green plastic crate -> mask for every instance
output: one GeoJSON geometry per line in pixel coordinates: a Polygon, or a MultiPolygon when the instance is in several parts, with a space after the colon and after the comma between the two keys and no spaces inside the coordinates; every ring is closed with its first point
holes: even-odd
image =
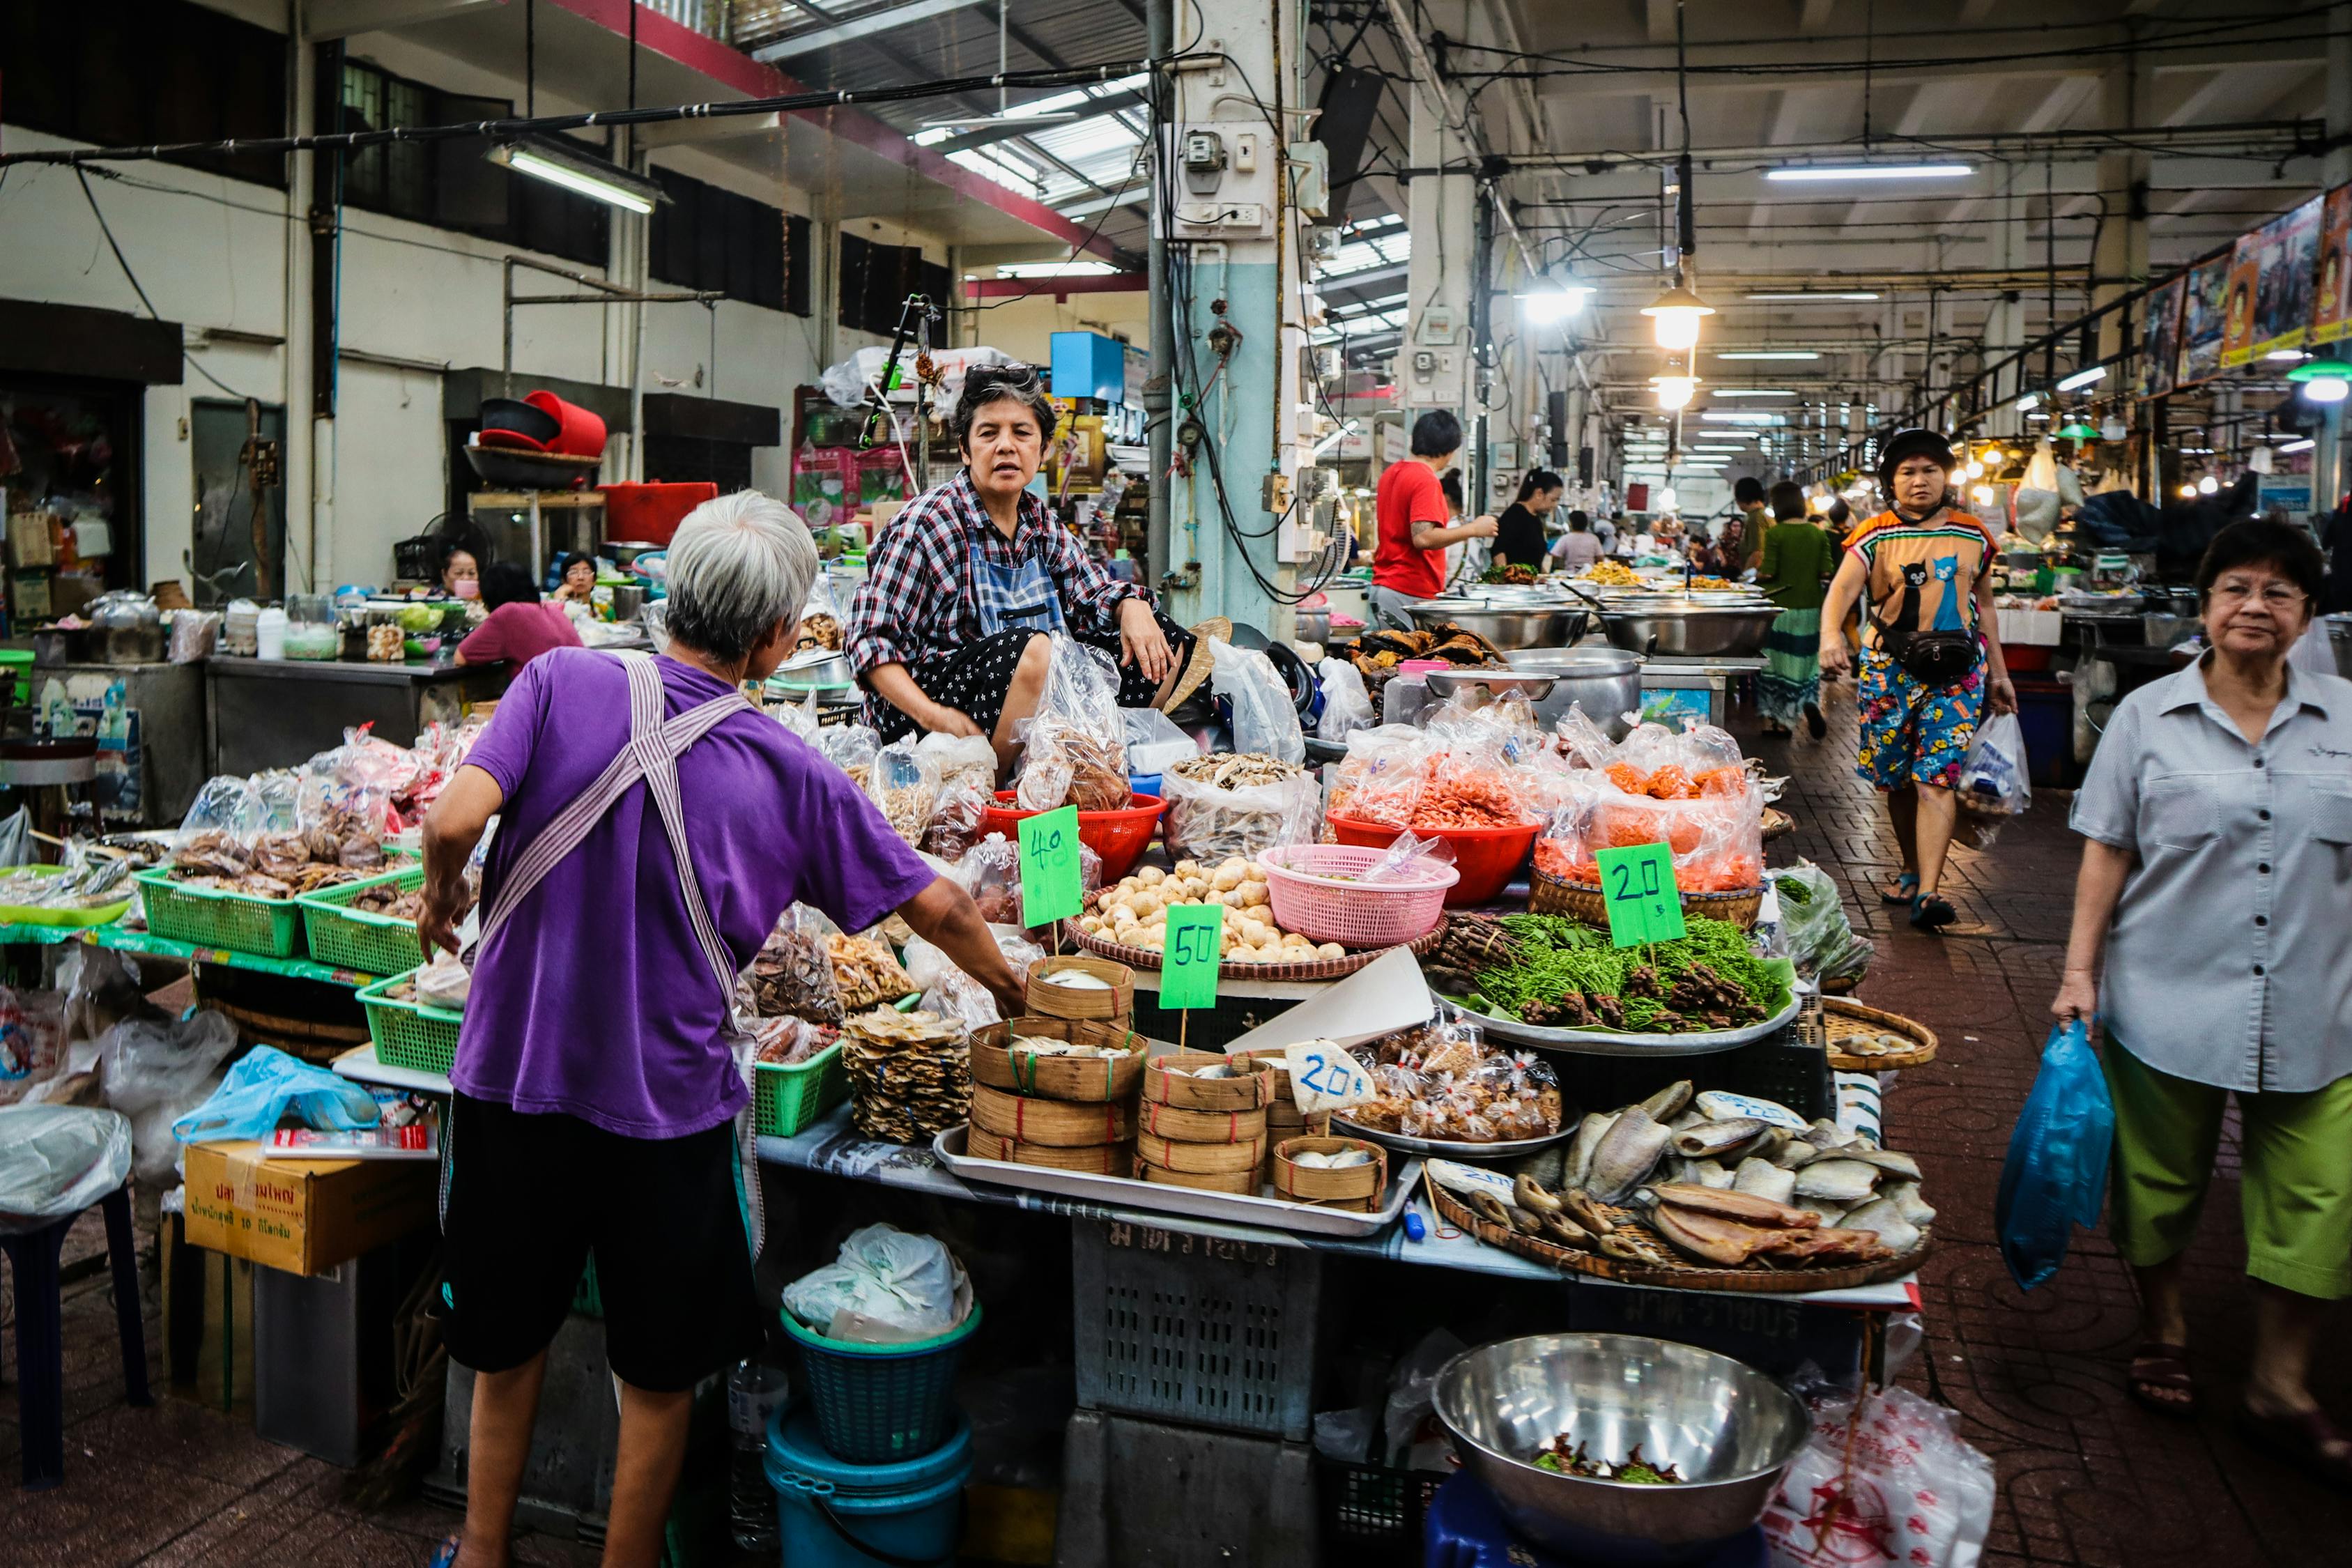
{"type": "Polygon", "coordinates": [[[425,958],[415,922],[344,907],[361,891],[383,884],[395,884],[404,891],[420,888],[425,876],[422,864],[412,864],[404,868],[302,895],[295,900],[301,908],[310,953],[317,962],[379,976],[396,974],[417,967],[425,958]]]}
{"type": "Polygon", "coordinates": [[[413,969],[360,990],[357,994],[366,1013],[370,1033],[380,1064],[417,1071],[446,1074],[452,1069],[462,1020],[462,1014],[388,996],[385,993],[414,973],[413,969]]]}
{"type": "Polygon", "coordinates": [[[787,1065],[755,1063],[756,1127],[759,1135],[789,1137],[799,1133],[848,1097],[848,1080],[838,1041],[805,1062],[787,1065]]]}
{"type": "Polygon", "coordinates": [[[173,881],[169,872],[155,870],[137,874],[149,929],[152,935],[198,945],[277,958],[293,957],[300,949],[303,913],[294,900],[270,900],[206,889],[185,888],[173,881]]]}

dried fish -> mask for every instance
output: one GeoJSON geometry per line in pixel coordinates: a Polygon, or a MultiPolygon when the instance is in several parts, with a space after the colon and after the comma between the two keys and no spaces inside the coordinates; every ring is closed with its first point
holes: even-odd
{"type": "Polygon", "coordinates": [[[1587,1182],[1591,1192],[1601,1203],[1614,1203],[1647,1178],[1667,1148],[1670,1131],[1654,1121],[1644,1106],[1635,1106],[1622,1112],[1596,1148],[1587,1182]]]}
{"type": "Polygon", "coordinates": [[[1587,1185],[1594,1152],[1617,1117],[1612,1114],[1591,1113],[1583,1117],[1570,1143],[1564,1162],[1563,1181],[1568,1187],[1578,1188],[1587,1185]]]}
{"type": "Polygon", "coordinates": [[[1852,1204],[1866,1200],[1874,1187],[1881,1173],[1874,1166],[1851,1159],[1834,1158],[1815,1161],[1797,1172],[1794,1191],[1801,1197],[1852,1204]]]}
{"type": "Polygon", "coordinates": [[[1780,1169],[1766,1160],[1751,1156],[1742,1161],[1734,1173],[1733,1190],[1785,1205],[1793,1195],[1796,1177],[1793,1171],[1780,1169]]]}
{"type": "Polygon", "coordinates": [[[1694,1159],[1729,1156],[1755,1143],[1767,1130],[1768,1124],[1757,1119],[1746,1119],[1722,1121],[1701,1121],[1698,1125],[1675,1133],[1671,1143],[1676,1152],[1694,1159]]]}
{"type": "Polygon", "coordinates": [[[1843,1228],[1871,1232],[1889,1249],[1897,1254],[1908,1251],[1917,1245],[1922,1234],[1919,1227],[1905,1217],[1899,1205],[1890,1198],[1881,1197],[1849,1212],[1844,1218],[1843,1228]]]}

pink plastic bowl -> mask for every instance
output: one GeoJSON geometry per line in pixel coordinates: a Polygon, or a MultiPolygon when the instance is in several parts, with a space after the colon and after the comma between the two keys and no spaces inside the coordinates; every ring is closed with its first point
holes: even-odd
{"type": "Polygon", "coordinates": [[[1415,942],[1435,929],[1442,918],[1446,893],[1460,875],[1451,867],[1433,868],[1416,879],[1370,884],[1355,879],[1382,858],[1382,849],[1337,845],[1279,846],[1257,857],[1267,874],[1270,904],[1276,925],[1312,939],[1360,949],[1388,947],[1415,942]]]}

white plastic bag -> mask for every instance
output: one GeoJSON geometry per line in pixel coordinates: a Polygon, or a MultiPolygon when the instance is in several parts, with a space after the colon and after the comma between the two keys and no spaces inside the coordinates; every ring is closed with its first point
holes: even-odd
{"type": "Polygon", "coordinates": [[[1373,728],[1379,721],[1360,672],[1345,659],[1326,657],[1318,667],[1325,705],[1318,721],[1318,739],[1340,744],[1356,730],[1373,728]]]}
{"type": "Polygon", "coordinates": [[[1171,766],[1202,753],[1200,745],[1158,709],[1121,709],[1125,727],[1128,762],[1131,775],[1160,775],[1171,766]]]}
{"type": "Polygon", "coordinates": [[[183,1021],[162,1024],[130,1018],[115,1026],[102,1045],[101,1082],[107,1105],[131,1121],[136,1173],[142,1184],[168,1187],[177,1180],[181,1150],[172,1130],[174,1121],[204,1104],[223,1082],[222,1065],[240,1044],[236,1026],[223,1013],[205,1008],[183,1021]]]}
{"type": "Polygon", "coordinates": [[[38,1229],[87,1208],[123,1183],[131,1169],[132,1138],[130,1123],[117,1112],[95,1108],[42,1105],[0,1107],[0,1234],[17,1234],[38,1229]]]}
{"type": "Polygon", "coordinates": [[[1844,1401],[1816,1408],[1813,1434],[1790,1466],[1761,1521],[1776,1568],[1975,1568],[1989,1533],[1995,1494],[1993,1462],[1956,1435],[1956,1414],[1900,1388],[1865,1396],[1850,1446],[1847,1428],[1854,1408],[1844,1401]]]}
{"type": "Polygon", "coordinates": [[[837,1262],[815,1269],[784,1289],[782,1305],[802,1322],[830,1337],[859,1342],[897,1342],[932,1337],[955,1327],[970,1310],[970,1289],[963,1269],[943,1244],[931,1237],[906,1234],[885,1223],[855,1230],[840,1246],[837,1262]]]}
{"type": "Polygon", "coordinates": [[[1305,740],[1289,688],[1266,654],[1212,639],[1212,689],[1230,704],[1234,751],[1242,753],[1259,753],[1297,764],[1305,758],[1305,740]]]}
{"type": "Polygon", "coordinates": [[[1963,763],[1957,795],[1961,812],[1958,838],[1974,849],[1990,847],[2005,820],[2027,811],[2031,804],[2031,792],[2021,728],[2014,714],[1995,715],[1979,726],[1963,763]]]}

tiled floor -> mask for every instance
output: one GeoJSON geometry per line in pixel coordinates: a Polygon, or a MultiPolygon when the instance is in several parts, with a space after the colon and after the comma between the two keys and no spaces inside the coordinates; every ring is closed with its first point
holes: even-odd
{"type": "MultiPolygon", "coordinates": [[[[1906,1380],[1924,1392],[1933,1385],[1959,1410],[1964,1436],[1996,1459],[2002,1485],[1987,1560],[1995,1568],[2045,1564],[2310,1567],[2352,1561],[2352,1501],[2266,1464],[2237,1439],[2227,1416],[2244,1355],[2246,1309],[2233,1180],[2218,1187],[2193,1263],[2193,1361],[2208,1409],[2196,1422],[2165,1421],[2128,1403],[2120,1378],[2135,1335],[2131,1282],[2103,1236],[2084,1234],[2055,1282],[2027,1297],[2010,1283],[1993,1244],[1990,1207],[2010,1125],[2032,1082],[2061,959],[2075,856],[2060,796],[2045,795],[1986,853],[1959,852],[1949,888],[1964,923],[1941,939],[1914,934],[1876,900],[1874,883],[1894,868],[1893,843],[1875,797],[1851,776],[1852,727],[1832,692],[1835,728],[1826,742],[1753,740],[1751,749],[1793,774],[1785,803],[1801,826],[1774,856],[1805,855],[1846,881],[1849,910],[1881,948],[1863,998],[1929,1022],[1943,1037],[1938,1062],[1902,1075],[1890,1100],[1889,1138],[1921,1157],[1940,1217],[1925,1289],[1929,1343],[1906,1380]]],[[[73,1287],[68,1310],[68,1483],[43,1495],[16,1491],[14,1387],[0,1387],[0,1568],[39,1563],[422,1563],[453,1516],[422,1501],[366,1514],[341,1502],[341,1472],[258,1440],[248,1427],[169,1400],[145,1411],[124,1408],[103,1279],[73,1287]]],[[[2344,1418],[2352,1419],[2352,1320],[2339,1320],[2320,1358],[2319,1393],[2344,1418]]],[[[593,1563],[593,1554],[572,1543],[526,1537],[518,1557],[540,1563],[593,1563]]],[[[99,1245],[94,1219],[75,1238],[74,1253],[99,1245]]]]}

